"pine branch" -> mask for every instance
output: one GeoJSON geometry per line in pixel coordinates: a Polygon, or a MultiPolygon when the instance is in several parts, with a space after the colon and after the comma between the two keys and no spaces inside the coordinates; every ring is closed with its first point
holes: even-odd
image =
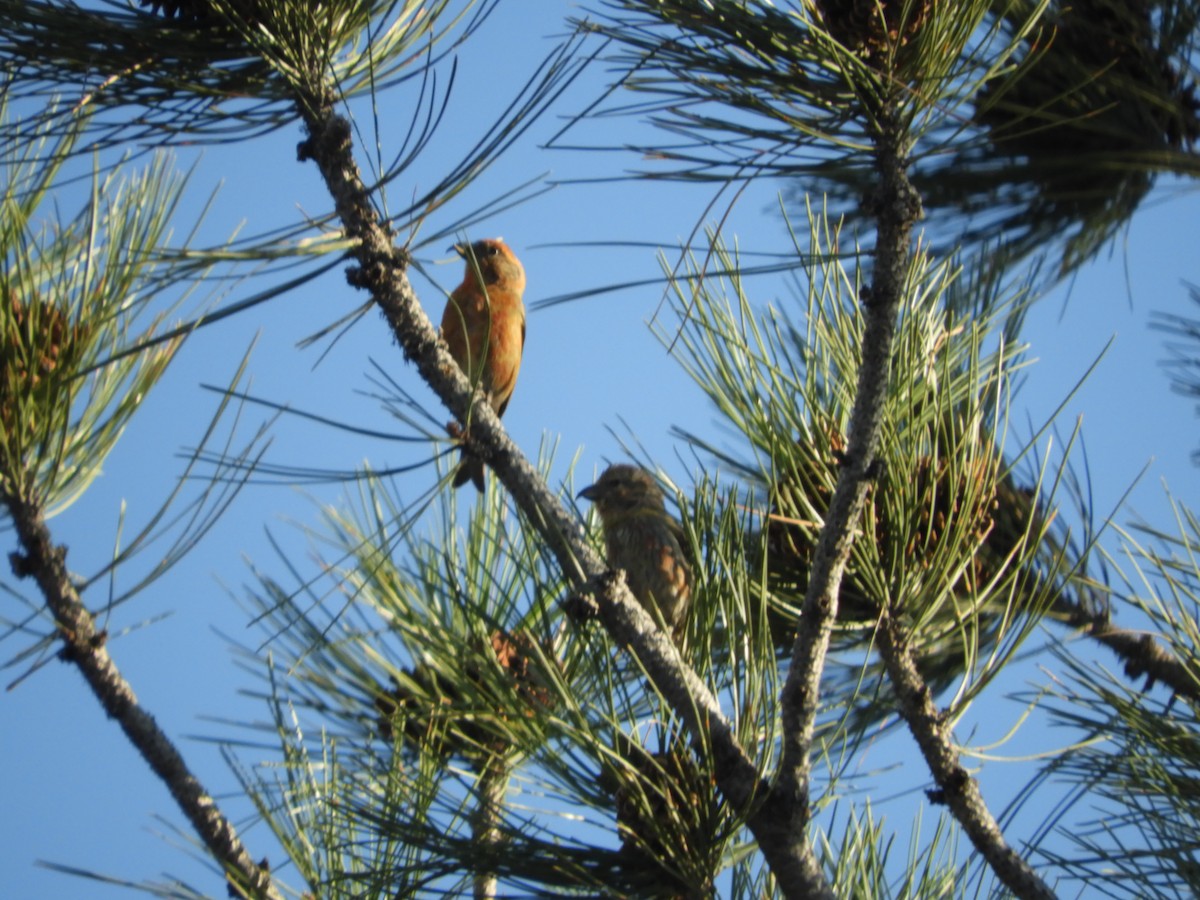
{"type": "Polygon", "coordinates": [[[212,797],[188,767],[179,750],[142,705],[108,653],[105,632],[96,630],[92,614],[86,609],[71,580],[65,564],[66,548],[54,545],[40,504],[11,494],[4,499],[22,550],[9,556],[16,577],[34,577],[53,615],[65,645],[61,657],[77,666],[108,716],[117,722],[131,742],[165,785],[212,855],[226,867],[231,887],[240,896],[264,900],[282,900],[282,895],[274,888],[267,869],[254,863],[228,819],[222,813],[212,797]]]}
{"type": "Polygon", "coordinates": [[[897,123],[880,116],[881,130],[877,140],[877,165],[880,181],[875,201],[878,236],[872,282],[863,298],[866,319],[861,363],[850,421],[848,449],[813,558],[790,669],[781,697],[783,734],[777,791],[786,797],[794,821],[785,826],[789,830],[805,827],[810,813],[809,792],[811,754],[822,672],[832,630],[837,616],[839,590],[867,491],[877,463],[885,396],[890,376],[894,337],[910,255],[911,231],[920,214],[920,201],[906,175],[902,132],[897,123]]]}
{"type": "Polygon", "coordinates": [[[1069,610],[1069,624],[1084,629],[1084,633],[1110,649],[1121,660],[1126,675],[1133,681],[1145,675],[1148,687],[1159,682],[1165,684],[1176,694],[1196,703],[1200,703],[1200,676],[1170,649],[1162,645],[1151,633],[1118,627],[1109,620],[1107,614],[1089,611],[1075,604],[1060,600],[1055,606],[1069,610]]]}
{"type": "Polygon", "coordinates": [[[713,749],[718,787],[729,802],[748,815],[748,822],[786,897],[831,896],[814,855],[803,839],[780,828],[775,803],[761,803],[769,790],[708,687],[685,665],[674,646],[632,596],[619,573],[611,573],[586,540],[583,529],[507,435],[483,394],[475,392],[425,313],[408,278],[406,253],[394,247],[392,236],[379,220],[353,157],[350,124],[335,112],[332,92],[296,97],[310,137],[300,146],[300,157],[317,163],[347,236],[355,241],[358,266],[348,274],[352,285],[368,291],[381,309],[405,355],[458,421],[469,423],[463,435],[473,452],[492,468],[526,518],[552,549],[568,581],[578,586],[591,585],[601,618],[614,640],[631,651],[696,739],[713,749]]]}
{"type": "MultiPolygon", "coordinates": [[[[473,838],[485,856],[494,856],[501,852],[504,841],[502,828],[504,800],[509,779],[508,762],[502,755],[495,755],[480,766],[476,786],[476,808],[472,822],[473,838]]],[[[474,884],[474,900],[493,900],[497,895],[498,880],[494,871],[476,872],[474,884]]]]}
{"type": "Polygon", "coordinates": [[[901,621],[885,611],[877,631],[879,650],[897,694],[899,709],[923,754],[939,790],[930,797],[947,805],[982,856],[1005,885],[1016,897],[1052,900],[1056,896],[1021,856],[1007,844],[997,821],[988,808],[977,783],[960,763],[947,722],[934,703],[932,691],[918,671],[916,657],[909,644],[909,635],[901,621]]]}

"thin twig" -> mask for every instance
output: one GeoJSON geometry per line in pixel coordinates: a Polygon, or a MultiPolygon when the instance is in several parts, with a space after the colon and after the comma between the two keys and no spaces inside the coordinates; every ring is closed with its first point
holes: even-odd
{"type": "Polygon", "coordinates": [[[1134,681],[1145,676],[1147,689],[1155,683],[1165,684],[1177,695],[1195,702],[1200,702],[1200,673],[1188,665],[1168,646],[1164,647],[1151,633],[1118,627],[1110,621],[1108,610],[1095,611],[1064,597],[1055,602],[1055,611],[1064,613],[1070,625],[1082,629],[1085,634],[1110,649],[1121,660],[1126,675],[1134,681]]]}
{"type": "Polygon", "coordinates": [[[962,765],[955,749],[949,727],[934,703],[932,691],[920,674],[905,628],[895,617],[885,613],[879,624],[877,646],[895,690],[901,714],[918,744],[938,788],[931,798],[947,806],[991,868],[1013,894],[1027,900],[1053,900],[1055,894],[1020,855],[1008,845],[997,822],[984,801],[977,782],[962,765]]]}

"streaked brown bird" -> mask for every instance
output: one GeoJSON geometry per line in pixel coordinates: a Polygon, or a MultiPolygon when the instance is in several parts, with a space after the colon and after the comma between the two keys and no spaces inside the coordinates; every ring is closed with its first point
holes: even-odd
{"type": "Polygon", "coordinates": [[[578,496],[594,502],[603,527],[608,565],[625,571],[628,586],[640,604],[653,616],[660,614],[663,621],[672,631],[677,631],[683,622],[690,603],[692,578],[691,566],[684,551],[686,540],[681,526],[666,510],[663,493],[650,473],[636,466],[618,463],[609,467],[594,484],[580,491],[578,496]]]}
{"type": "MultiPolygon", "coordinates": [[[[453,357],[470,380],[484,391],[498,416],[503,416],[513,392],[521,364],[526,328],[522,297],[526,281],[523,267],[510,248],[499,239],[485,239],[469,244],[457,244],[452,248],[467,261],[463,281],[450,295],[443,314],[441,330],[453,357]]],[[[483,462],[464,449],[462,459],[454,475],[453,484],[456,489],[470,480],[481,493],[484,488],[483,462]]]]}

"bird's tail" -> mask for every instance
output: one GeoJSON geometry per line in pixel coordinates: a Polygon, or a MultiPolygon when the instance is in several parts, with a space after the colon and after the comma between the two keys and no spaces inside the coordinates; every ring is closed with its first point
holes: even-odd
{"type": "Polygon", "coordinates": [[[476,488],[480,493],[484,493],[484,466],[482,460],[471,454],[464,448],[462,452],[462,458],[455,472],[452,484],[455,489],[459,488],[469,481],[473,483],[476,488]]]}

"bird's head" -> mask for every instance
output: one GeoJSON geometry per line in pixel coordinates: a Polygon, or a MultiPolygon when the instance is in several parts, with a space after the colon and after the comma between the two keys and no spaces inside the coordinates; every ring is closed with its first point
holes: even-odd
{"type": "Polygon", "coordinates": [[[593,501],[602,519],[608,521],[633,511],[665,511],[663,493],[650,473],[639,467],[626,464],[616,464],[607,468],[595,483],[581,490],[576,496],[593,501]]]}
{"type": "Polygon", "coordinates": [[[466,280],[471,281],[481,278],[485,285],[503,284],[508,289],[519,292],[523,291],[525,286],[525,273],[522,265],[513,252],[502,240],[497,238],[480,240],[470,243],[456,243],[451,248],[466,261],[466,280]]]}

